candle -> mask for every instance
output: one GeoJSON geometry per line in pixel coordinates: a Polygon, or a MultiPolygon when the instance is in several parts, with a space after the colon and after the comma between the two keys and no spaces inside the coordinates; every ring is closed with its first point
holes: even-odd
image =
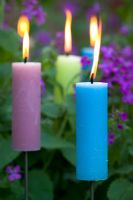
{"type": "Polygon", "coordinates": [[[108,87],[107,83],[93,82],[95,78],[98,62],[100,46],[101,36],[101,21],[99,27],[99,32],[97,36],[94,51],[94,60],[92,69],[90,77],[91,82],[84,82],[76,84],[76,173],[77,179],[82,180],[88,180],[92,181],[99,180],[103,180],[107,179],[108,173],[108,141],[107,118],[107,109],[108,99],[107,95],[108,91],[108,87]]]}
{"type": "Polygon", "coordinates": [[[64,48],[66,55],[59,55],[56,62],[56,81],[59,83],[63,90],[63,98],[62,96],[62,92],[60,88],[59,87],[55,87],[55,101],[58,103],[62,102],[64,97],[68,94],[73,94],[74,92],[74,85],[75,83],[80,81],[81,67],[80,60],[80,56],[70,55],[72,48],[72,40],[71,31],[72,15],[70,11],[68,10],[66,10],[66,16],[65,35],[65,39],[64,48]]]}
{"type": "MultiPolygon", "coordinates": [[[[23,57],[25,62],[15,63],[12,64],[13,83],[13,116],[12,124],[13,128],[12,135],[12,146],[14,150],[21,151],[35,151],[40,149],[40,102],[41,92],[40,88],[41,72],[41,63],[27,62],[27,60],[29,56],[29,40],[27,27],[24,32],[24,33],[21,32],[22,35],[24,35],[23,44],[23,57]]],[[[22,26],[21,22],[19,26],[22,26]]],[[[23,21],[23,23],[26,22],[27,21],[23,21]]]]}
{"type": "Polygon", "coordinates": [[[90,61],[90,65],[84,66],[83,68],[83,72],[86,72],[84,73],[83,73],[82,80],[85,80],[88,74],[85,73],[88,72],[89,69],[89,72],[92,66],[94,53],[94,48],[97,32],[98,34],[98,24],[96,16],[92,16],[90,19],[89,35],[90,37],[90,47],[86,47],[82,48],[81,53],[82,56],[86,56],[88,57],[90,61]]]}

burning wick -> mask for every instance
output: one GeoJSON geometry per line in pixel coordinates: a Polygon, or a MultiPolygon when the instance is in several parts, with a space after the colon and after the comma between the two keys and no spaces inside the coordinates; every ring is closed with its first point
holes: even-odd
{"type": "Polygon", "coordinates": [[[94,78],[94,73],[92,73],[90,79],[91,84],[93,84],[94,78]]]}
{"type": "Polygon", "coordinates": [[[66,52],[65,55],[68,56],[71,54],[68,52],[66,52]]]}
{"type": "Polygon", "coordinates": [[[27,61],[27,57],[24,58],[24,63],[28,62],[27,61]]]}

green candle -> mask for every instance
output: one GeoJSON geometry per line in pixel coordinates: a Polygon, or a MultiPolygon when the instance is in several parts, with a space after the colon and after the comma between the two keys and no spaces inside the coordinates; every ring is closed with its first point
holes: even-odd
{"type": "Polygon", "coordinates": [[[61,92],[60,88],[58,87],[55,88],[55,98],[56,102],[62,102],[63,98],[62,99],[62,94],[65,98],[66,94],[74,94],[74,85],[75,83],[80,81],[81,66],[80,62],[80,58],[79,56],[71,55],[59,55],[57,59],[56,66],[56,81],[59,83],[63,90],[63,95],[61,92]]]}
{"type": "Polygon", "coordinates": [[[56,62],[56,78],[57,84],[58,82],[62,89],[62,90],[57,86],[56,85],[55,92],[55,100],[58,104],[59,103],[63,101],[63,97],[66,97],[67,94],[74,94],[74,85],[75,83],[80,81],[81,66],[80,61],[80,56],[70,55],[72,48],[72,36],[71,32],[72,16],[71,12],[68,10],[65,11],[66,15],[65,32],[65,33],[64,52],[65,50],[66,55],[59,55],[56,62]]]}

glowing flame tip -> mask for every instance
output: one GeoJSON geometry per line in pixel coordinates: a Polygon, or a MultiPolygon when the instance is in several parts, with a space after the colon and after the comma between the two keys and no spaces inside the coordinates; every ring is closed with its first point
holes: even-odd
{"type": "Polygon", "coordinates": [[[94,57],[93,64],[90,76],[90,80],[95,79],[98,65],[99,58],[100,52],[101,41],[102,29],[102,22],[100,18],[99,22],[98,33],[97,35],[95,44],[94,49],[94,57]]]}
{"type": "Polygon", "coordinates": [[[66,9],[65,12],[66,16],[65,31],[65,38],[64,49],[65,53],[69,53],[68,54],[71,52],[72,48],[72,35],[71,30],[72,18],[72,14],[70,10],[66,9]]]}

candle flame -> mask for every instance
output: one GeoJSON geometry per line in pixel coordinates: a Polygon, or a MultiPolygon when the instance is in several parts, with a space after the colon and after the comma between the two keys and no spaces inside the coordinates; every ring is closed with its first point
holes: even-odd
{"type": "Polygon", "coordinates": [[[99,23],[99,27],[98,32],[96,39],[96,42],[94,48],[94,57],[93,64],[90,76],[91,81],[93,79],[95,79],[98,65],[100,50],[101,42],[102,28],[102,23],[100,19],[99,23]]]}
{"type": "Polygon", "coordinates": [[[68,54],[71,52],[72,48],[72,36],[71,29],[72,19],[72,15],[70,11],[68,10],[66,10],[65,13],[66,13],[66,17],[65,30],[65,40],[64,49],[65,53],[69,53],[68,54]]]}
{"type": "Polygon", "coordinates": [[[29,57],[29,35],[27,31],[26,31],[24,35],[23,42],[23,59],[28,59],[29,57]]]}
{"type": "Polygon", "coordinates": [[[95,46],[96,39],[98,34],[98,21],[96,16],[91,16],[90,21],[90,46],[93,47],[95,46]]]}
{"type": "Polygon", "coordinates": [[[24,35],[26,31],[29,32],[30,28],[30,24],[28,18],[25,16],[20,16],[20,18],[19,18],[17,27],[18,33],[20,36],[20,37],[24,37],[24,35]]]}

